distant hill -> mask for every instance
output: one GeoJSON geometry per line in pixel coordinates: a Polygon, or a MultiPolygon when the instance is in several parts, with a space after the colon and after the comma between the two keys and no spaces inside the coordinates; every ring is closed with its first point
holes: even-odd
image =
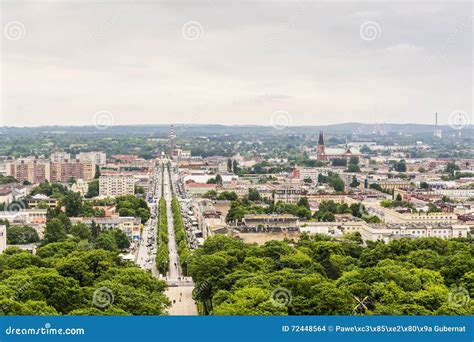
{"type": "MultiPolygon", "coordinates": [[[[175,132],[180,135],[199,136],[230,134],[248,134],[252,135],[267,134],[305,134],[312,135],[316,134],[320,131],[331,134],[340,134],[345,135],[358,134],[362,135],[379,134],[392,134],[397,133],[406,134],[423,135],[427,134],[432,135],[435,128],[435,125],[413,124],[397,124],[391,123],[371,124],[351,122],[329,125],[307,126],[292,126],[281,129],[276,129],[271,126],[247,125],[213,125],[179,124],[175,125],[175,132]]],[[[5,134],[9,136],[36,135],[60,135],[64,134],[71,135],[130,135],[153,136],[160,135],[167,136],[171,127],[168,125],[117,125],[108,127],[104,129],[97,129],[93,126],[52,126],[30,127],[4,127],[0,128],[0,134],[5,134]]],[[[463,128],[462,133],[465,137],[474,135],[474,128],[471,124],[471,126],[463,128]]],[[[437,127],[449,135],[457,132],[447,125],[437,127]]]]}

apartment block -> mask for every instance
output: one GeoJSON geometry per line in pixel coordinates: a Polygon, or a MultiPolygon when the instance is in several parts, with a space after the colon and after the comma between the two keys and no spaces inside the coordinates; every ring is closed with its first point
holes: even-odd
{"type": "Polygon", "coordinates": [[[121,173],[108,173],[102,174],[99,178],[99,196],[118,196],[123,195],[134,194],[135,179],[133,175],[129,174],[121,173]]]}
{"type": "Polygon", "coordinates": [[[88,181],[93,180],[95,173],[95,164],[88,162],[81,162],[77,160],[69,160],[54,162],[47,160],[29,158],[12,161],[7,163],[6,170],[7,175],[15,177],[20,182],[28,181],[33,184],[40,183],[45,181],[54,182],[66,182],[72,178],[88,181]]]}
{"type": "Polygon", "coordinates": [[[106,165],[106,154],[103,152],[95,151],[91,151],[93,152],[81,152],[76,155],[76,159],[77,159],[82,162],[86,162],[93,163],[97,165],[104,166],[106,165]]]}
{"type": "Polygon", "coordinates": [[[93,179],[95,175],[95,164],[91,162],[82,162],[76,159],[77,160],[69,160],[61,162],[55,163],[51,162],[51,174],[50,178],[51,182],[62,182],[64,183],[68,181],[72,178],[77,179],[82,179],[85,181],[89,181],[93,179]]]}
{"type": "Polygon", "coordinates": [[[51,163],[47,160],[25,158],[6,163],[6,172],[7,176],[12,176],[16,178],[20,183],[27,181],[33,184],[42,182],[46,180],[50,181],[50,169],[51,163]]]}
{"type": "Polygon", "coordinates": [[[51,154],[50,159],[51,162],[60,162],[69,160],[71,157],[69,153],[63,152],[55,152],[51,154]]]}

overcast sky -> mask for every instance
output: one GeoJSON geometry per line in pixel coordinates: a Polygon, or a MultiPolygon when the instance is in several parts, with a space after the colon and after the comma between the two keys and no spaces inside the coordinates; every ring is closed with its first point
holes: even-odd
{"type": "Polygon", "coordinates": [[[461,110],[472,116],[472,37],[473,15],[471,2],[424,2],[417,4],[392,1],[387,3],[267,1],[160,1],[17,1],[2,1],[1,90],[3,124],[19,126],[91,124],[101,115],[115,124],[165,124],[174,123],[271,124],[281,114],[294,125],[313,125],[346,122],[393,122],[434,123],[434,112],[439,112],[440,123],[447,123],[450,112],[461,110]]]}

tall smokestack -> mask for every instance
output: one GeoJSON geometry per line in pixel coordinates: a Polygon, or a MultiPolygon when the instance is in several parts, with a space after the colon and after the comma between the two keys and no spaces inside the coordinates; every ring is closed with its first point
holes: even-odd
{"type": "Polygon", "coordinates": [[[170,130],[170,137],[169,135],[170,141],[170,156],[173,157],[174,147],[174,127],[175,126],[171,125],[170,130]]]}
{"type": "Polygon", "coordinates": [[[435,125],[437,129],[438,126],[438,114],[436,111],[435,116],[435,125]]]}

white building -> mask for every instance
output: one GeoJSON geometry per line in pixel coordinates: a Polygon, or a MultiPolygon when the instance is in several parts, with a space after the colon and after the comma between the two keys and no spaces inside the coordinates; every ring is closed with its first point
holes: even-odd
{"type": "Polygon", "coordinates": [[[466,200],[470,198],[474,198],[474,189],[470,188],[465,188],[467,189],[438,189],[434,190],[434,193],[441,196],[446,196],[452,199],[462,200],[466,200]]]}
{"type": "Polygon", "coordinates": [[[427,223],[407,224],[369,224],[357,218],[353,218],[348,221],[326,222],[315,222],[305,223],[305,227],[300,227],[301,232],[315,233],[320,232],[324,233],[325,229],[330,234],[339,235],[343,233],[350,233],[359,232],[364,241],[368,240],[373,241],[381,240],[386,242],[403,237],[415,238],[424,237],[455,238],[460,237],[466,237],[469,231],[469,226],[465,224],[427,223]]]}
{"type": "Polygon", "coordinates": [[[4,225],[0,225],[0,253],[3,253],[7,246],[7,227],[4,225]]]}
{"type": "Polygon", "coordinates": [[[301,167],[303,168],[299,168],[294,171],[294,175],[298,177],[301,180],[310,179],[314,182],[317,182],[319,174],[321,174],[325,176],[327,176],[330,171],[334,171],[333,169],[326,167],[301,167]]]}
{"type": "MultiPolygon", "coordinates": [[[[183,182],[192,181],[196,183],[206,183],[211,179],[215,178],[218,175],[210,174],[200,174],[192,173],[194,174],[190,174],[183,177],[183,182]]],[[[228,183],[233,181],[238,180],[239,177],[237,175],[229,174],[221,174],[220,176],[222,177],[223,183],[228,183]]]]}
{"type": "Polygon", "coordinates": [[[77,181],[70,186],[70,189],[75,192],[79,192],[80,194],[84,196],[88,191],[88,182],[87,182],[82,179],[78,179],[77,181]]]}
{"type": "Polygon", "coordinates": [[[106,154],[103,152],[97,151],[94,151],[90,152],[81,152],[76,155],[76,159],[80,160],[82,162],[89,162],[93,163],[97,165],[104,166],[106,165],[106,154]]]}
{"type": "Polygon", "coordinates": [[[50,161],[55,163],[60,162],[66,161],[71,159],[70,154],[66,152],[53,152],[50,157],[50,161]]]}
{"type": "Polygon", "coordinates": [[[118,173],[107,173],[109,174],[104,174],[99,177],[99,196],[105,196],[103,197],[111,196],[132,195],[134,194],[135,180],[134,176],[130,174],[118,173]]]}

